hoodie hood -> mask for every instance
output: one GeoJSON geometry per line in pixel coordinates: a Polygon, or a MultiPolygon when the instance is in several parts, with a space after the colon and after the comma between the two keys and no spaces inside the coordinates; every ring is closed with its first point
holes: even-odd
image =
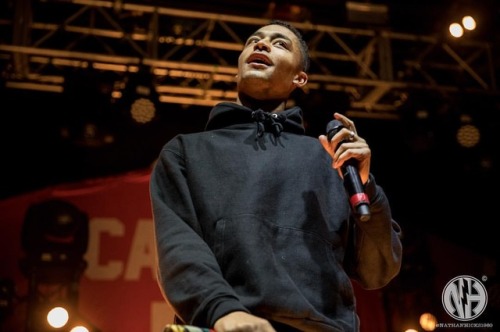
{"type": "Polygon", "coordinates": [[[262,136],[264,132],[272,132],[275,136],[279,136],[283,131],[292,133],[301,134],[305,134],[305,129],[303,125],[303,118],[302,109],[296,106],[283,111],[274,113],[266,112],[260,109],[253,110],[245,106],[230,102],[222,102],[213,107],[210,113],[208,121],[205,128],[206,131],[223,128],[235,125],[246,124],[254,124],[257,128],[257,137],[262,136]]]}

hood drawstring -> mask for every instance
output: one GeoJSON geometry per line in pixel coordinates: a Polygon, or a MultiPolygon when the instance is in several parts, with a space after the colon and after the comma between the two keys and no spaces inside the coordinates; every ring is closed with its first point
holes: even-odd
{"type": "Polygon", "coordinates": [[[280,136],[283,129],[283,125],[288,117],[284,114],[280,113],[269,113],[259,109],[260,110],[253,111],[251,115],[252,119],[256,122],[257,126],[257,138],[262,137],[265,131],[266,127],[271,129],[276,138],[280,136]]]}

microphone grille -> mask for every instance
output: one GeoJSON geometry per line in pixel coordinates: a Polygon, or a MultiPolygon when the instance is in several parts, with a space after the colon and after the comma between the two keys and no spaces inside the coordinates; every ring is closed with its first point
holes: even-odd
{"type": "Polygon", "coordinates": [[[341,121],[334,119],[327,124],[326,130],[328,139],[331,140],[332,137],[339,131],[344,127],[341,121]]]}

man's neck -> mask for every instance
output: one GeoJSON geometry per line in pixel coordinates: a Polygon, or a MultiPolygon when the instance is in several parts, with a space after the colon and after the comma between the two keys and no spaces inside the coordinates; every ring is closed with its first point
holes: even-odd
{"type": "Polygon", "coordinates": [[[259,100],[240,94],[237,99],[236,103],[244,106],[254,110],[260,109],[264,111],[272,113],[275,112],[280,112],[286,109],[286,100],[259,100]]]}

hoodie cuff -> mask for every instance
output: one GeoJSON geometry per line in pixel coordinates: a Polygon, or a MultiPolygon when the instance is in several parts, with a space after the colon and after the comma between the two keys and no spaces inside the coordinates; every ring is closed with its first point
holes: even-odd
{"type": "Polygon", "coordinates": [[[377,193],[377,187],[376,182],[374,177],[370,172],[368,181],[364,184],[364,189],[370,201],[371,202],[373,202],[375,200],[377,193]]]}

